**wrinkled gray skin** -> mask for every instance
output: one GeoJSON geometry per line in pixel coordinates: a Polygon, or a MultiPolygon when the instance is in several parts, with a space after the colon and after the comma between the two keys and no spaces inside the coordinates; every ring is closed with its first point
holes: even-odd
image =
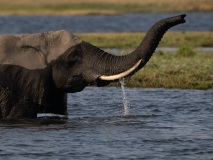
{"type": "Polygon", "coordinates": [[[66,31],[58,31],[34,34],[18,35],[1,35],[0,38],[0,118],[6,119],[9,118],[36,118],[37,113],[50,113],[66,115],[67,113],[67,93],[79,92],[89,85],[104,86],[118,79],[102,80],[100,77],[104,75],[107,76],[116,75],[128,70],[138,62],[141,62],[136,68],[125,76],[130,76],[133,74],[145,65],[151,57],[165,32],[170,28],[184,22],[185,15],[179,15],[181,16],[172,17],[161,20],[152,26],[139,46],[131,53],[121,57],[109,54],[98,48],[86,42],[81,40],[73,34],[66,31]]]}

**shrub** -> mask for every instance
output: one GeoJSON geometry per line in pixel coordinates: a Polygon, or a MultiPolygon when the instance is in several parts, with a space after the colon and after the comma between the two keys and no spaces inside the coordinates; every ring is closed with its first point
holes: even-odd
{"type": "Polygon", "coordinates": [[[177,54],[178,56],[185,57],[191,57],[195,56],[196,52],[194,51],[192,47],[185,45],[183,46],[182,46],[178,49],[177,54]]]}

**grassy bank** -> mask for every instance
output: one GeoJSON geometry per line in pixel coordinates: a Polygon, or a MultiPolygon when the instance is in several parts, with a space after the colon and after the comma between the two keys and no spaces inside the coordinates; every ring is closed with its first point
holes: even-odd
{"type": "MultiPolygon", "coordinates": [[[[101,48],[109,48],[128,49],[132,49],[138,46],[138,45],[141,41],[145,35],[145,33],[93,33],[89,34],[78,34],[79,37],[85,41],[89,42],[101,48]]],[[[213,32],[167,32],[160,43],[159,47],[178,47],[188,45],[186,46],[197,47],[213,47],[213,32]]]]}
{"type": "Polygon", "coordinates": [[[144,68],[143,68],[137,73],[132,77],[126,80],[126,86],[131,87],[156,88],[170,88],[193,89],[206,89],[213,88],[213,53],[196,53],[190,56],[183,56],[179,53],[164,53],[155,53],[151,59],[144,68]]]}
{"type": "Polygon", "coordinates": [[[98,14],[111,14],[134,13],[145,13],[175,12],[179,12],[208,11],[213,11],[213,0],[175,0],[177,1],[169,0],[149,0],[145,1],[141,0],[133,0],[129,1],[125,0],[95,0],[71,0],[73,1],[67,0],[51,0],[47,1],[43,0],[38,0],[34,1],[30,0],[16,0],[10,1],[4,0],[0,0],[0,14],[12,14],[27,15],[31,14],[38,15],[75,15],[98,14]]]}

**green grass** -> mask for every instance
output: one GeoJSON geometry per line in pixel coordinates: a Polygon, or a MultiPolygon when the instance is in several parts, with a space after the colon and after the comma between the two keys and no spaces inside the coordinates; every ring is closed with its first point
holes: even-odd
{"type": "Polygon", "coordinates": [[[154,88],[170,88],[191,89],[206,89],[213,88],[213,53],[203,53],[197,52],[192,56],[187,57],[178,55],[178,53],[161,53],[155,53],[151,59],[147,64],[147,65],[126,81],[126,86],[131,87],[154,88]]]}
{"type": "MultiPolygon", "coordinates": [[[[144,37],[146,33],[89,33],[87,34],[78,34],[79,37],[85,41],[92,43],[92,44],[101,48],[109,48],[128,49],[132,49],[136,48],[144,37]]],[[[167,32],[164,36],[160,43],[159,47],[178,47],[178,48],[182,46],[201,47],[213,47],[213,32],[167,32]]]]}

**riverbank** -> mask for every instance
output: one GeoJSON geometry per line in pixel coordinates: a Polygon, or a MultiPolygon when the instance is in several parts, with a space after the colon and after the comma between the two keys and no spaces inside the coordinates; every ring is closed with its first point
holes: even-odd
{"type": "Polygon", "coordinates": [[[115,14],[134,13],[154,13],[173,12],[171,13],[180,12],[209,12],[213,11],[213,1],[209,0],[178,0],[179,1],[163,0],[160,1],[156,0],[143,1],[133,0],[129,1],[117,0],[118,1],[110,0],[107,1],[103,0],[89,0],[91,1],[83,0],[74,1],[64,0],[55,0],[49,1],[39,0],[35,1],[27,0],[14,0],[12,1],[0,0],[0,14],[13,15],[79,15],[100,14],[104,14],[111,15],[115,14]]]}
{"type": "MultiPolygon", "coordinates": [[[[124,33],[81,33],[77,34],[81,39],[101,48],[108,48],[127,49],[132,49],[136,48],[144,37],[146,33],[144,32],[128,32],[124,33]]],[[[159,47],[178,47],[186,46],[194,48],[195,47],[213,47],[213,32],[167,32],[164,36],[159,45],[159,47]]]]}
{"type": "MultiPolygon", "coordinates": [[[[168,88],[191,89],[208,89],[213,88],[213,76],[212,72],[213,64],[213,53],[209,53],[195,52],[193,54],[184,56],[181,52],[172,53],[168,52],[167,53],[163,52],[156,52],[152,57],[145,67],[139,71],[132,77],[125,80],[125,86],[130,87],[154,88],[168,88]]],[[[117,86],[121,84],[117,83],[113,84],[117,86]]]]}

